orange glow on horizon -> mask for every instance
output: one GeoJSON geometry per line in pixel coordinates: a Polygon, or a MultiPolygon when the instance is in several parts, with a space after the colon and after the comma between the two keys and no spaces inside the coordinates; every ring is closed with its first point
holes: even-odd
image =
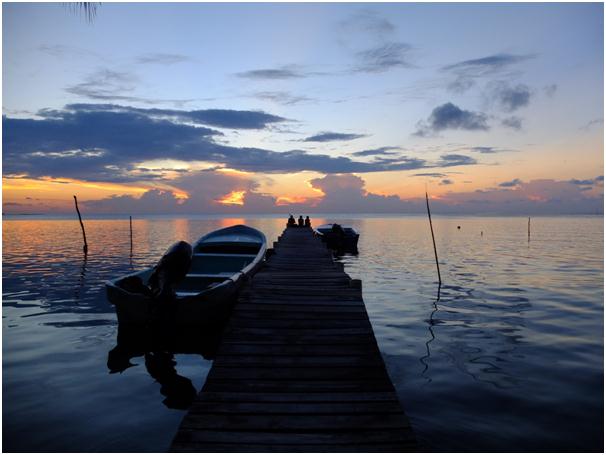
{"type": "Polygon", "coordinates": [[[247,191],[232,191],[216,202],[226,205],[237,205],[244,206],[244,197],[247,191]]]}
{"type": "Polygon", "coordinates": [[[255,174],[247,171],[243,171],[230,168],[220,168],[216,170],[216,171],[224,174],[238,176],[251,176],[255,174]]]}
{"type": "Polygon", "coordinates": [[[313,205],[317,202],[318,198],[313,198],[301,196],[278,196],[276,199],[276,205],[281,206],[292,204],[300,204],[309,203],[313,205]]]}

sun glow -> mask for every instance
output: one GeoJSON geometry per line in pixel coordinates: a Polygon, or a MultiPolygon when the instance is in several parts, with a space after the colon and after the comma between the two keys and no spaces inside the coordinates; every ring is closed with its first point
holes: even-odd
{"type": "Polygon", "coordinates": [[[293,204],[302,204],[309,203],[313,204],[316,199],[302,196],[278,196],[276,199],[276,205],[281,206],[293,204]]]}
{"type": "Polygon", "coordinates": [[[246,171],[242,171],[230,168],[220,168],[216,171],[224,174],[237,176],[241,176],[241,177],[254,175],[253,173],[246,171]]]}
{"type": "Polygon", "coordinates": [[[218,202],[225,205],[240,205],[240,206],[244,205],[244,197],[247,191],[232,191],[217,201],[218,202]]]}

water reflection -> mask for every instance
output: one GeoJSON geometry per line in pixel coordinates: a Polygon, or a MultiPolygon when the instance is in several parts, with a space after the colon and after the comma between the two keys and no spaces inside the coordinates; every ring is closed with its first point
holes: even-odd
{"type": "Polygon", "coordinates": [[[86,268],[88,256],[86,252],[85,252],[83,257],[82,264],[79,275],[78,284],[75,290],[74,297],[76,302],[80,302],[80,296],[85,284],[86,274],[86,268]]]}
{"type": "Polygon", "coordinates": [[[196,327],[181,327],[161,325],[146,327],[118,325],[117,345],[108,352],[107,365],[110,374],[121,373],[139,365],[130,361],[135,358],[143,357],[145,367],[149,375],[161,385],[160,392],[165,398],[162,403],[167,407],[173,409],[187,409],[198,394],[190,378],[178,374],[175,354],[196,354],[207,360],[214,360],[219,345],[224,326],[219,325],[203,330],[196,327]]]}
{"type": "Polygon", "coordinates": [[[437,304],[440,299],[440,295],[441,285],[438,285],[438,294],[436,299],[433,303],[433,309],[429,315],[428,324],[429,339],[425,343],[426,354],[418,359],[424,367],[420,375],[426,380],[426,385],[432,382],[431,377],[427,374],[429,369],[429,361],[431,354],[430,345],[436,338],[433,328],[434,324],[437,324],[434,320],[434,316],[438,310],[438,306],[437,304]]]}

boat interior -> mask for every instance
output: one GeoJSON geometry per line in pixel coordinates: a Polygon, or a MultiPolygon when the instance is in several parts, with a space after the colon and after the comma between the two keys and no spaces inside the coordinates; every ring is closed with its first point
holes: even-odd
{"type": "Polygon", "coordinates": [[[211,236],[203,239],[194,246],[191,269],[185,278],[179,285],[176,290],[178,296],[190,296],[198,294],[210,286],[220,283],[239,273],[255,260],[263,244],[263,240],[257,236],[244,234],[227,234],[211,236]]]}

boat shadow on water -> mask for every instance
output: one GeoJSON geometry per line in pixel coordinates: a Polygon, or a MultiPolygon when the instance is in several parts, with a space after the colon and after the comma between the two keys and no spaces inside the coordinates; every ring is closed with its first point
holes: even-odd
{"type": "Polygon", "coordinates": [[[121,373],[131,367],[136,366],[131,360],[137,357],[143,357],[146,369],[150,376],[160,384],[160,393],[165,397],[163,403],[167,408],[186,410],[193,402],[198,392],[190,379],[177,373],[175,354],[188,354],[199,355],[208,360],[213,360],[216,355],[225,324],[225,322],[211,327],[207,327],[202,330],[196,327],[170,326],[159,324],[147,327],[121,324],[118,326],[117,345],[108,352],[107,366],[110,374],[121,373]]]}

